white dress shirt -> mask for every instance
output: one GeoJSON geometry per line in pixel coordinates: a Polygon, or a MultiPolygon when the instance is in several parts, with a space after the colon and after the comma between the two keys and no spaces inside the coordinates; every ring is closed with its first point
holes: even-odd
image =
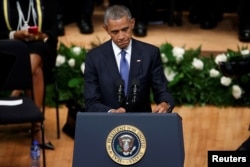
{"type": "Polygon", "coordinates": [[[127,48],[121,48],[123,49],[119,48],[112,40],[112,45],[116,61],[116,62],[118,66],[119,71],[120,69],[120,64],[121,54],[121,50],[125,50],[126,52],[126,57],[125,57],[129,65],[130,68],[131,54],[131,48],[132,42],[131,40],[127,48]]]}

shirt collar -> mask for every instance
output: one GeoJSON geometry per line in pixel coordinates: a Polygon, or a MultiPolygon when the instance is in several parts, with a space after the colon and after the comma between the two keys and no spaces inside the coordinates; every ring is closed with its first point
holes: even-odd
{"type": "MultiPolygon", "coordinates": [[[[115,56],[118,56],[120,54],[121,50],[121,48],[119,48],[112,40],[112,45],[115,56]]],[[[129,47],[122,49],[126,51],[126,54],[127,52],[130,56],[131,54],[131,50],[132,46],[131,48],[132,44],[132,40],[131,39],[128,46],[129,47]]]]}

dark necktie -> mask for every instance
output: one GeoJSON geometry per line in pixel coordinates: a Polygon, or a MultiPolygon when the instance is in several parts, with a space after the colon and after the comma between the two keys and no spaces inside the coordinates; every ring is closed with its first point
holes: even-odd
{"type": "Polygon", "coordinates": [[[120,72],[121,76],[124,81],[124,85],[125,83],[124,87],[125,95],[127,95],[128,78],[129,74],[129,66],[127,61],[125,57],[126,55],[126,51],[122,50],[121,51],[120,69],[120,72]]]}

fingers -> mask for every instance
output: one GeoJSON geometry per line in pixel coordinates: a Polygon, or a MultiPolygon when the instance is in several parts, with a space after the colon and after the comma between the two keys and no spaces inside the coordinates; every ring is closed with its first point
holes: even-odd
{"type": "Polygon", "coordinates": [[[43,40],[43,34],[41,33],[37,33],[33,34],[35,33],[30,33],[27,31],[24,32],[25,39],[26,41],[39,40],[43,40]]]}
{"type": "Polygon", "coordinates": [[[161,107],[157,108],[156,106],[155,110],[152,111],[152,113],[167,113],[167,109],[166,111],[165,109],[161,107]]]}
{"type": "Polygon", "coordinates": [[[43,40],[42,39],[39,35],[30,34],[26,36],[25,39],[27,41],[39,40],[43,40]]]}
{"type": "Polygon", "coordinates": [[[158,104],[154,110],[151,112],[156,113],[167,113],[169,106],[166,102],[161,102],[163,103],[158,104]]]}
{"type": "Polygon", "coordinates": [[[112,113],[125,113],[127,111],[123,108],[121,107],[117,109],[113,109],[109,111],[112,113]]]}
{"type": "Polygon", "coordinates": [[[15,35],[17,38],[17,39],[22,40],[28,41],[39,40],[43,40],[47,41],[44,39],[48,39],[47,35],[39,32],[34,34],[35,33],[29,33],[28,31],[24,30],[19,30],[21,31],[17,31],[15,35]]]}

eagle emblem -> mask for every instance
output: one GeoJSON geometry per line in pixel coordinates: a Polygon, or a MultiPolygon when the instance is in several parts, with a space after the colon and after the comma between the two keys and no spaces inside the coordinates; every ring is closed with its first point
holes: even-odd
{"type": "Polygon", "coordinates": [[[115,162],[122,165],[131,165],[136,163],[141,160],[145,153],[147,144],[146,143],[146,139],[142,131],[136,127],[131,125],[122,125],[115,127],[108,135],[106,139],[106,150],[110,158],[115,162]]]}
{"type": "Polygon", "coordinates": [[[118,138],[119,142],[119,146],[117,147],[120,147],[116,149],[120,150],[123,154],[123,155],[128,156],[126,155],[131,155],[136,148],[136,146],[134,146],[134,141],[135,139],[130,135],[124,134],[126,135],[123,135],[118,138]]]}

